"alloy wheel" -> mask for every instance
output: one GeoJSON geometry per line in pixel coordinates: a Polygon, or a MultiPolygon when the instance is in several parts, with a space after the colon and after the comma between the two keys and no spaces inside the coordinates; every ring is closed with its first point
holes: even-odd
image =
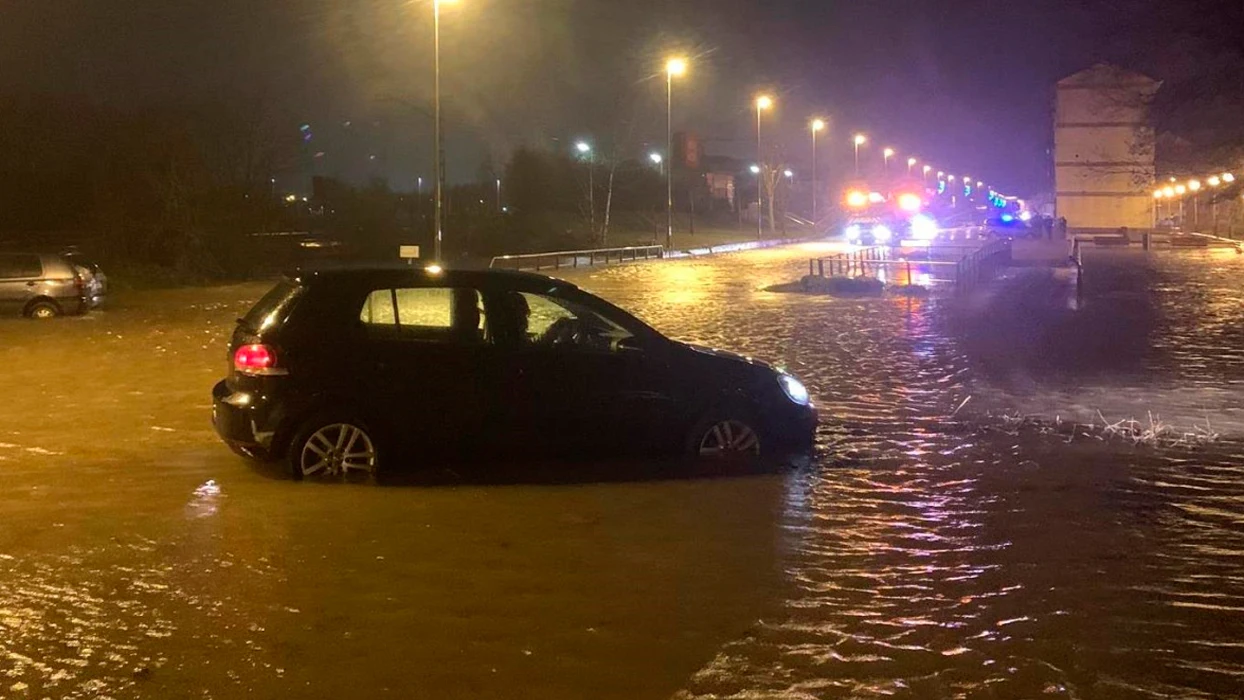
{"type": "Polygon", "coordinates": [[[726,420],[714,424],[705,432],[699,444],[698,453],[700,457],[714,458],[735,456],[758,455],[760,451],[759,437],[751,427],[739,420],[726,420]]]}
{"type": "Polygon", "coordinates": [[[34,308],[31,312],[31,316],[36,319],[48,319],[53,318],[57,315],[55,309],[46,305],[41,305],[34,308]]]}
{"type": "Polygon", "coordinates": [[[355,476],[373,476],[376,470],[377,454],[373,441],[363,429],[348,423],[335,423],[319,428],[303,442],[299,463],[300,474],[305,478],[332,479],[355,476]]]}

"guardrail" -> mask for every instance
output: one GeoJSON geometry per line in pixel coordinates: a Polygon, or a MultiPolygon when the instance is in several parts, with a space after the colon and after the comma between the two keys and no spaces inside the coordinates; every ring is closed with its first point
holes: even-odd
{"type": "Polygon", "coordinates": [[[905,271],[908,284],[914,284],[913,270],[924,267],[954,267],[954,283],[957,291],[964,291],[979,282],[985,269],[994,262],[994,258],[1009,251],[1009,241],[994,241],[981,246],[939,246],[937,253],[950,248],[969,251],[957,260],[933,260],[932,250],[925,250],[924,255],[895,257],[893,248],[886,246],[876,246],[808,260],[808,276],[829,277],[878,277],[882,270],[896,270],[900,273],[905,271]]]}
{"type": "Polygon", "coordinates": [[[541,253],[495,256],[490,263],[489,268],[523,270],[531,270],[573,268],[652,259],[664,258],[664,248],[659,245],[649,245],[569,251],[561,251],[541,253]]]}

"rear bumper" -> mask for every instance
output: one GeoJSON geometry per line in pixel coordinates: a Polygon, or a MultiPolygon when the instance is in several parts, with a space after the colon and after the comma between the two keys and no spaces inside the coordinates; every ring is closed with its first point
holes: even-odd
{"type": "Polygon", "coordinates": [[[213,388],[212,424],[221,439],[234,445],[266,451],[271,450],[276,429],[272,406],[257,394],[248,392],[234,392],[230,390],[225,381],[221,380],[213,388]]]}

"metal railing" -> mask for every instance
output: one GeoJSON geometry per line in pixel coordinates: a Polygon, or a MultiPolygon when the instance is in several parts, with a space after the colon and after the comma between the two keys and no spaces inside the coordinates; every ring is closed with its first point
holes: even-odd
{"type": "Polygon", "coordinates": [[[659,245],[648,245],[582,250],[496,256],[490,262],[489,268],[524,270],[532,270],[572,268],[642,260],[657,259],[664,256],[664,248],[659,245]]]}
{"type": "Polygon", "coordinates": [[[950,249],[968,251],[956,260],[935,260],[931,250],[925,251],[923,255],[895,257],[892,247],[877,246],[808,260],[808,276],[829,277],[878,277],[883,270],[892,270],[900,274],[905,271],[908,284],[914,284],[914,271],[921,268],[935,267],[954,268],[953,282],[957,291],[964,291],[979,282],[986,270],[996,262],[995,258],[1009,251],[1009,241],[994,241],[981,246],[938,246],[936,252],[944,252],[950,249]]]}

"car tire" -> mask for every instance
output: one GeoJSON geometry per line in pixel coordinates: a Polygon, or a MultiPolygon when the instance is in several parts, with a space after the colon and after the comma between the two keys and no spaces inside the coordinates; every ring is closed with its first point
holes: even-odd
{"type": "Polygon", "coordinates": [[[700,460],[734,460],[755,458],[767,453],[767,442],[757,422],[750,412],[742,410],[721,410],[710,412],[693,426],[687,437],[684,449],[686,456],[700,460]]]}
{"type": "Polygon", "coordinates": [[[376,479],[381,463],[381,454],[375,433],[366,422],[349,415],[321,414],[306,421],[293,437],[286,452],[287,462],[294,480],[348,481],[376,479]]]}
{"type": "Polygon", "coordinates": [[[54,302],[47,300],[40,300],[31,303],[26,307],[25,315],[30,318],[37,319],[50,319],[59,316],[62,312],[59,306],[54,302]]]}

